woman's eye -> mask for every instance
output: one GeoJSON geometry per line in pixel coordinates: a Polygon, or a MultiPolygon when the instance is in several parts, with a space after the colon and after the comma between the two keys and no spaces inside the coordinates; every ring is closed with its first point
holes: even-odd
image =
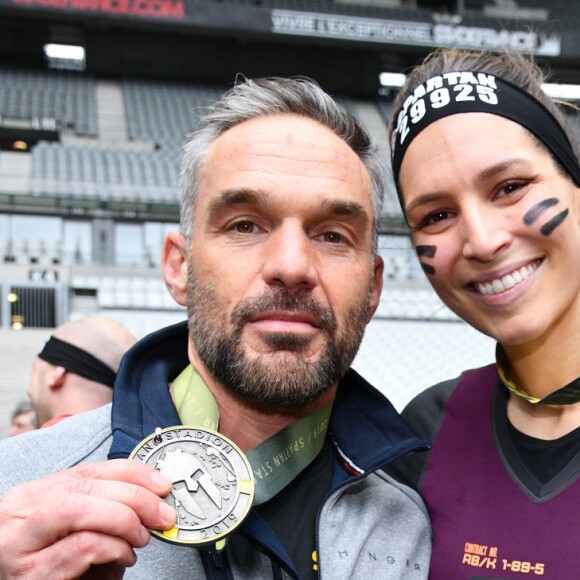
{"type": "Polygon", "coordinates": [[[420,229],[436,223],[443,221],[449,217],[449,212],[441,210],[440,211],[436,211],[429,214],[422,219],[419,224],[420,229]]]}
{"type": "Polygon", "coordinates": [[[508,196],[516,192],[526,186],[530,182],[524,181],[514,181],[506,184],[499,188],[497,195],[499,197],[503,197],[508,196]]]}

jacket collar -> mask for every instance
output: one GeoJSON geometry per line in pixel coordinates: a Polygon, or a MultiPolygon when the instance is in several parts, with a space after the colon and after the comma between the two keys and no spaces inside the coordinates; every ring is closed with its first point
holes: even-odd
{"type": "MultiPolygon", "coordinates": [[[[114,389],[112,413],[113,440],[108,458],[128,457],[135,446],[158,427],[164,428],[180,424],[180,420],[171,399],[168,386],[189,363],[187,352],[188,340],[187,322],[182,322],[155,332],[142,339],[125,355],[118,373],[114,389]]],[[[354,371],[350,370],[340,383],[334,405],[329,429],[346,468],[354,474],[362,474],[376,469],[413,450],[428,448],[427,442],[416,437],[388,400],[354,371]]]]}

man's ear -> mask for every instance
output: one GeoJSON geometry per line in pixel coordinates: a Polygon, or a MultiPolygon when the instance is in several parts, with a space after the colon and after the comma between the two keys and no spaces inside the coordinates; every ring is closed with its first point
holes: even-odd
{"type": "Polygon", "coordinates": [[[54,390],[58,389],[62,387],[66,376],[68,371],[64,367],[60,366],[55,366],[51,371],[49,375],[49,379],[48,386],[50,390],[54,390]]]}
{"type": "Polygon", "coordinates": [[[373,285],[371,290],[367,320],[367,324],[371,320],[380,302],[380,297],[382,292],[384,264],[383,259],[377,255],[374,259],[373,285]]]}
{"type": "Polygon", "coordinates": [[[177,232],[170,232],[166,237],[164,244],[162,258],[162,271],[164,280],[170,294],[177,303],[183,306],[187,305],[187,280],[188,276],[187,253],[184,238],[177,232]]]}

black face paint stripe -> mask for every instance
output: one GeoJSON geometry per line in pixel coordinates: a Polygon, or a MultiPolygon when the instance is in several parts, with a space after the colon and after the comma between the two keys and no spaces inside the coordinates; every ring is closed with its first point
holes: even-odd
{"type": "Polygon", "coordinates": [[[422,269],[426,274],[430,275],[434,275],[436,271],[434,267],[428,264],[426,264],[422,262],[420,262],[420,265],[422,269]]]}
{"type": "Polygon", "coordinates": [[[416,252],[419,257],[423,257],[432,258],[436,255],[437,247],[432,245],[417,245],[416,248],[416,252]]]}
{"type": "Polygon", "coordinates": [[[547,198],[537,204],[528,211],[524,216],[523,220],[524,224],[529,226],[533,224],[545,210],[558,204],[559,200],[556,198],[547,198]]]}
{"type": "Polygon", "coordinates": [[[547,236],[551,234],[565,219],[569,212],[568,208],[558,214],[553,218],[541,227],[540,231],[542,235],[547,236]]]}

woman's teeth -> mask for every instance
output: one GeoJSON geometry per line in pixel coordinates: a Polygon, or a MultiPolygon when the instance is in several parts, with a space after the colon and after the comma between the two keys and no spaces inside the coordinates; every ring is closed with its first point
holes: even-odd
{"type": "Polygon", "coordinates": [[[523,267],[513,272],[502,277],[489,282],[476,284],[477,290],[483,295],[499,294],[513,287],[529,277],[538,267],[539,262],[534,262],[534,263],[523,267]]]}

